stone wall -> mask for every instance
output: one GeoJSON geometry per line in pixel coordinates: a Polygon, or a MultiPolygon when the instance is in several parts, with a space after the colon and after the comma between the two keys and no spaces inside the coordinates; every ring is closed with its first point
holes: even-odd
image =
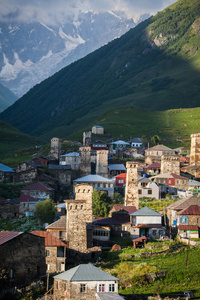
{"type": "Polygon", "coordinates": [[[83,132],[83,146],[90,146],[91,144],[92,132],[90,131],[85,131],[87,132],[83,132]]]}
{"type": "Polygon", "coordinates": [[[96,151],[97,153],[96,170],[96,174],[107,178],[108,176],[108,150],[98,150],[96,151]]]}
{"type": "Polygon", "coordinates": [[[19,216],[19,203],[14,204],[6,203],[4,204],[0,204],[0,219],[3,218],[15,218],[19,216]]]}
{"type": "Polygon", "coordinates": [[[125,206],[135,206],[138,210],[139,206],[138,189],[138,176],[137,172],[138,164],[135,162],[128,162],[126,163],[127,173],[126,181],[125,198],[125,206]]]}
{"type": "Polygon", "coordinates": [[[162,155],[161,158],[161,174],[168,173],[173,173],[179,175],[180,175],[180,157],[176,155],[162,155]]]}
{"type": "Polygon", "coordinates": [[[50,155],[55,158],[58,159],[59,159],[59,158],[61,151],[61,139],[56,137],[53,137],[51,140],[51,146],[50,155]]]}
{"type": "Polygon", "coordinates": [[[65,253],[66,255],[66,251],[63,246],[63,251],[64,257],[57,257],[57,247],[45,247],[46,251],[46,265],[48,265],[47,269],[47,273],[53,273],[63,271],[65,271],[65,262],[66,258],[65,253]]]}
{"type": "Polygon", "coordinates": [[[91,174],[91,147],[86,146],[84,147],[80,147],[79,150],[79,170],[81,178],[83,176],[85,176],[91,174]]]}
{"type": "Polygon", "coordinates": [[[191,134],[191,143],[190,160],[190,165],[192,165],[199,164],[200,162],[200,133],[194,133],[196,134],[191,134]]]}

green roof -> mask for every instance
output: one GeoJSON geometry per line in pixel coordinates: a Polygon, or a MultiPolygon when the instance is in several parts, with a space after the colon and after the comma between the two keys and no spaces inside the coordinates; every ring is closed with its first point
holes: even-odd
{"type": "Polygon", "coordinates": [[[60,279],[73,282],[74,281],[101,281],[101,280],[105,281],[118,280],[117,278],[103,271],[91,264],[81,264],[67,271],[53,277],[60,279]]]}

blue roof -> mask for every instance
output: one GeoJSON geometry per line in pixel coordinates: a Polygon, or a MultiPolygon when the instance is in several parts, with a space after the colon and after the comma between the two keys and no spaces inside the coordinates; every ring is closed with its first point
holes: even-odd
{"type": "Polygon", "coordinates": [[[111,182],[109,183],[114,182],[110,179],[106,178],[99,175],[88,175],[83,177],[73,180],[75,181],[73,182],[86,182],[84,183],[89,182],[111,182]]]}
{"type": "Polygon", "coordinates": [[[118,280],[117,278],[107,273],[91,264],[81,264],[67,271],[53,277],[60,279],[73,282],[74,281],[109,281],[118,280]]]}
{"type": "Polygon", "coordinates": [[[61,155],[61,157],[78,157],[79,155],[79,153],[77,152],[72,152],[70,153],[66,153],[68,154],[61,155]]]}
{"type": "Polygon", "coordinates": [[[93,127],[104,128],[102,126],[98,125],[94,125],[93,127]]]}
{"type": "Polygon", "coordinates": [[[7,166],[1,163],[0,164],[0,171],[7,172],[15,172],[15,170],[14,169],[7,166]]]}
{"type": "Polygon", "coordinates": [[[153,210],[148,207],[144,207],[142,208],[137,211],[130,214],[132,216],[162,216],[162,215],[154,210],[153,210]]]}
{"type": "Polygon", "coordinates": [[[126,167],[122,164],[109,164],[108,167],[109,170],[117,170],[126,171],[126,167]]]}

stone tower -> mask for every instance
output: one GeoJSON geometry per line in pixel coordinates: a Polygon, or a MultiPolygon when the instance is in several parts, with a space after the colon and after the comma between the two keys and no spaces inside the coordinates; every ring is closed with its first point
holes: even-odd
{"type": "Polygon", "coordinates": [[[96,164],[96,174],[107,178],[108,176],[108,150],[97,150],[96,153],[97,153],[96,164]]]}
{"type": "Polygon", "coordinates": [[[77,252],[86,253],[88,248],[92,246],[92,241],[88,240],[87,233],[87,229],[86,227],[88,223],[92,223],[92,198],[93,186],[88,184],[80,184],[75,187],[75,200],[65,200],[66,204],[66,212],[67,217],[66,220],[66,224],[67,240],[69,244],[69,248],[77,252]]]}
{"type": "Polygon", "coordinates": [[[51,140],[51,146],[50,155],[55,158],[58,159],[59,159],[59,156],[61,152],[61,139],[56,137],[53,137],[51,140]]]}
{"type": "Polygon", "coordinates": [[[191,134],[191,142],[190,159],[190,165],[196,165],[200,164],[200,133],[194,133],[196,134],[191,134]]]}
{"type": "Polygon", "coordinates": [[[179,175],[180,175],[180,157],[176,155],[162,155],[161,158],[161,174],[168,173],[173,173],[179,175]]]}
{"type": "Polygon", "coordinates": [[[91,174],[91,147],[87,146],[83,147],[80,147],[79,150],[79,168],[81,178],[83,176],[85,176],[91,174]]]}
{"type": "Polygon", "coordinates": [[[92,132],[90,131],[85,131],[87,132],[83,132],[83,146],[90,146],[91,142],[92,132]]]}
{"type": "Polygon", "coordinates": [[[125,201],[124,205],[127,206],[135,206],[138,210],[139,206],[138,189],[138,176],[137,171],[138,167],[138,163],[134,162],[126,162],[127,173],[126,180],[125,197],[125,201]]]}

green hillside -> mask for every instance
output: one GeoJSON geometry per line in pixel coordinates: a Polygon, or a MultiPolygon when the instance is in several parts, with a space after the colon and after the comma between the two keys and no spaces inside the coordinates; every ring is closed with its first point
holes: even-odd
{"type": "MultiPolygon", "coordinates": [[[[132,137],[140,137],[145,136],[150,142],[150,138],[155,135],[159,135],[163,143],[171,147],[186,146],[190,147],[190,133],[200,132],[200,108],[177,109],[162,111],[149,111],[133,106],[128,106],[124,107],[119,107],[108,111],[97,118],[96,120],[80,130],[75,134],[68,137],[69,139],[82,141],[82,131],[91,130],[92,125],[97,124],[105,127],[105,136],[98,136],[98,139],[108,140],[109,141],[119,139],[129,140],[132,137]]],[[[96,140],[97,136],[95,136],[96,140]]]]}
{"type": "Polygon", "coordinates": [[[70,65],[35,87],[0,115],[0,117],[27,133],[48,139],[55,135],[62,137],[70,134],[87,125],[108,109],[130,105],[138,106],[150,110],[165,110],[175,108],[200,107],[200,52],[199,48],[200,42],[200,2],[196,0],[181,0],[153,17],[141,23],[120,38],[113,41],[82,59],[70,65]]]}
{"type": "Polygon", "coordinates": [[[1,112],[7,108],[11,105],[17,100],[17,96],[14,94],[8,89],[2,85],[0,83],[0,112],[1,112]]]}
{"type": "MultiPolygon", "coordinates": [[[[0,121],[0,160],[1,164],[6,156],[6,161],[8,161],[11,156],[13,157],[18,154],[16,153],[19,151],[30,148],[31,147],[35,148],[36,145],[41,145],[41,140],[32,137],[20,131],[9,124],[1,120],[0,121]]],[[[17,156],[16,156],[16,160],[17,160],[17,156]]]]}

